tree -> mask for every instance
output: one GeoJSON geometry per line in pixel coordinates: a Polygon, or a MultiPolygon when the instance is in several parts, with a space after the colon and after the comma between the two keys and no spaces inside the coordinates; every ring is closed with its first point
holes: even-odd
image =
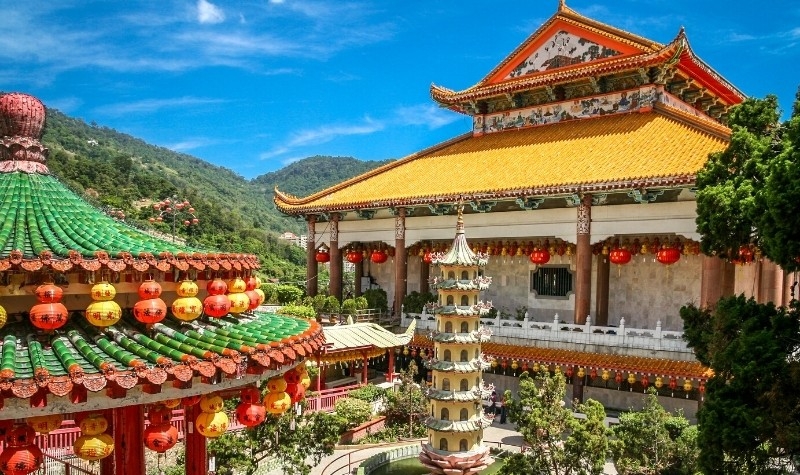
{"type": "Polygon", "coordinates": [[[421,418],[427,415],[429,409],[427,398],[419,385],[413,382],[418,370],[416,365],[412,360],[406,370],[399,373],[400,384],[395,391],[387,393],[384,412],[387,418],[387,424],[397,426],[408,424],[408,431],[409,437],[421,434],[423,427],[420,422],[421,418]]]}
{"type": "Polygon", "coordinates": [[[681,309],[686,339],[700,362],[713,369],[714,375],[708,380],[706,400],[698,413],[699,428],[698,441],[701,448],[700,465],[705,473],[787,473],[781,466],[789,463],[800,469],[800,361],[797,356],[800,345],[800,307],[795,299],[788,308],[758,303],[742,296],[721,299],[713,311],[689,305],[681,309]]]}
{"type": "Polygon", "coordinates": [[[612,444],[612,451],[616,469],[620,475],[694,475],[697,471],[697,455],[696,426],[690,426],[688,421],[682,414],[672,415],[661,406],[656,395],[652,388],[647,396],[642,410],[622,413],[619,418],[619,424],[612,429],[615,438],[612,444]]]}
{"type": "Polygon", "coordinates": [[[532,379],[527,372],[522,374],[517,398],[513,398],[510,391],[506,391],[505,396],[509,417],[532,449],[520,454],[514,454],[499,472],[504,475],[556,474],[563,475],[601,475],[609,452],[609,429],[604,426],[605,410],[601,403],[590,399],[584,404],[574,403],[574,411],[586,415],[580,418],[564,403],[566,388],[564,376],[560,373],[551,376],[548,372],[540,372],[532,379]]]}
{"type": "Polygon", "coordinates": [[[319,463],[323,456],[332,454],[339,437],[341,422],[337,416],[323,412],[314,412],[298,416],[287,412],[279,417],[271,416],[263,423],[254,428],[232,433],[228,433],[209,442],[209,452],[213,452],[216,456],[219,475],[230,475],[235,472],[253,475],[258,468],[259,464],[269,459],[275,461],[285,473],[304,475],[310,474],[311,468],[319,463]]]}
{"type": "MultiPolygon", "coordinates": [[[[706,402],[698,413],[698,442],[701,448],[700,465],[706,473],[784,473],[789,465],[800,466],[800,332],[798,303],[794,298],[787,308],[777,308],[771,304],[760,304],[742,297],[723,298],[713,309],[700,309],[690,305],[681,309],[686,339],[699,361],[709,366],[715,375],[708,380],[706,402]]],[[[800,214],[796,211],[800,196],[800,94],[799,90],[790,120],[781,124],[776,97],[749,99],[732,109],[728,121],[732,131],[730,144],[723,152],[712,154],[697,178],[697,225],[702,237],[702,249],[707,254],[735,258],[740,247],[753,245],[766,257],[788,272],[800,270],[800,214]]]]}

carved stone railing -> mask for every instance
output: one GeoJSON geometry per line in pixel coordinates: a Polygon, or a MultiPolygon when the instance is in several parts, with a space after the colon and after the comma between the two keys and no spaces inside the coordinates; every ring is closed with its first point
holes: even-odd
{"type": "MultiPolygon", "coordinates": [[[[522,320],[508,320],[497,318],[481,318],[481,324],[492,330],[493,337],[521,339],[594,345],[622,348],[633,348],[645,350],[674,352],[692,354],[691,350],[683,339],[683,332],[662,330],[661,321],[657,322],[655,329],[626,327],[624,318],[620,320],[620,325],[616,327],[592,325],[591,317],[587,318],[586,324],[581,325],[562,323],[557,313],[551,322],[541,322],[529,320],[527,316],[522,320]]],[[[424,333],[435,329],[435,322],[430,314],[403,314],[400,327],[407,327],[413,318],[417,318],[417,332],[424,333]]]]}

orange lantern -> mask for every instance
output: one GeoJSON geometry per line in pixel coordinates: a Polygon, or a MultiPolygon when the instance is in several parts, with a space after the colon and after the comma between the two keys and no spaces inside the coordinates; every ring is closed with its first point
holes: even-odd
{"type": "Polygon", "coordinates": [[[355,263],[354,264],[362,262],[363,258],[363,257],[360,251],[350,250],[346,255],[346,260],[351,263],[355,263]]]}
{"type": "Polygon", "coordinates": [[[231,303],[226,295],[216,295],[210,295],[206,297],[203,303],[203,310],[205,314],[215,318],[221,318],[227,315],[231,309],[231,303]]]}
{"type": "Polygon", "coordinates": [[[46,434],[61,427],[63,420],[63,415],[59,414],[50,414],[48,415],[31,417],[27,419],[27,423],[37,432],[42,434],[46,434]]]}
{"type": "Polygon", "coordinates": [[[29,316],[31,323],[39,329],[47,331],[51,331],[59,328],[66,324],[68,317],[68,312],[65,306],[58,301],[53,303],[41,303],[33,306],[30,311],[29,316]]]}
{"type": "Polygon", "coordinates": [[[248,310],[252,311],[257,309],[261,303],[260,296],[255,290],[247,290],[245,293],[249,300],[248,310]]]}
{"type": "Polygon", "coordinates": [[[287,381],[281,376],[269,379],[267,385],[269,392],[282,392],[286,391],[287,381]]]}
{"type": "Polygon", "coordinates": [[[162,289],[159,283],[151,279],[149,279],[141,283],[138,289],[138,294],[141,299],[154,299],[159,297],[162,293],[162,289]]]}
{"type": "Polygon", "coordinates": [[[294,367],[296,368],[291,369],[282,375],[287,384],[296,384],[300,382],[301,374],[299,367],[294,367]]]}
{"type": "Polygon", "coordinates": [[[543,265],[550,261],[550,254],[546,249],[542,249],[536,246],[529,256],[531,262],[536,265],[543,265]]]}
{"type": "Polygon", "coordinates": [[[213,280],[208,282],[207,287],[207,291],[209,295],[223,295],[228,291],[227,285],[222,279],[216,278],[213,280]]]}
{"type": "Polygon", "coordinates": [[[175,445],[178,441],[178,430],[172,425],[168,423],[161,424],[148,426],[144,431],[144,443],[147,448],[158,453],[164,453],[175,445]]]}
{"type": "Polygon", "coordinates": [[[320,248],[317,252],[315,256],[316,262],[321,263],[326,263],[330,261],[330,255],[328,251],[323,248],[320,248]]]}
{"type": "Polygon", "coordinates": [[[656,255],[656,259],[661,263],[668,266],[675,263],[679,260],[681,255],[679,250],[673,247],[667,247],[666,245],[657,251],[656,255]]]}
{"type": "Polygon", "coordinates": [[[249,276],[246,280],[246,287],[245,291],[250,291],[254,290],[257,286],[257,282],[255,277],[253,276],[249,276]]]}
{"type": "Polygon", "coordinates": [[[609,261],[614,264],[618,265],[622,265],[626,264],[630,262],[632,258],[632,253],[628,249],[616,247],[612,249],[609,253],[609,261]]]}
{"type": "Polygon", "coordinates": [[[382,250],[376,250],[371,253],[370,259],[373,263],[380,264],[384,263],[388,260],[388,256],[386,252],[382,250]]]}
{"type": "Polygon", "coordinates": [[[195,426],[200,434],[208,438],[215,438],[221,435],[227,431],[229,423],[228,415],[224,412],[201,412],[195,420],[195,426]]]}
{"type": "Polygon", "coordinates": [[[141,300],[135,303],[133,310],[134,317],[140,322],[146,324],[151,324],[158,323],[166,317],[167,308],[165,302],[159,298],[151,298],[153,299],[141,300]]]}
{"type": "Polygon", "coordinates": [[[167,423],[170,423],[172,414],[171,410],[165,406],[155,406],[148,411],[147,417],[149,422],[153,425],[159,425],[167,423]]]}
{"type": "Polygon", "coordinates": [[[47,283],[37,287],[34,292],[34,294],[39,302],[44,303],[52,303],[59,302],[63,296],[63,289],[57,286],[52,283],[47,283]]]}
{"type": "Polygon", "coordinates": [[[253,387],[249,387],[242,390],[240,397],[241,402],[245,403],[254,404],[260,404],[261,400],[261,391],[253,387]]]}
{"type": "Polygon", "coordinates": [[[73,449],[75,456],[87,461],[96,461],[104,458],[110,455],[114,449],[114,442],[112,437],[104,432],[96,435],[83,435],[77,438],[73,445],[73,449]]]}

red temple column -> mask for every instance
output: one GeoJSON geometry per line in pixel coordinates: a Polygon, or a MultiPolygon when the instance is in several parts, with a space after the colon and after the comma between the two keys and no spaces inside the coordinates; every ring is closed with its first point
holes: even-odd
{"type": "Polygon", "coordinates": [[[714,307],[723,294],[723,268],[724,262],[718,257],[703,255],[702,259],[700,307],[705,308],[714,307]]]}
{"type": "Polygon", "coordinates": [[[335,296],[341,303],[343,294],[342,290],[343,272],[343,265],[342,254],[339,248],[338,241],[339,224],[340,216],[338,213],[332,213],[329,231],[330,245],[330,271],[329,294],[335,296]]]}
{"type": "Polygon", "coordinates": [[[368,360],[367,353],[365,350],[363,353],[363,362],[362,371],[361,384],[362,386],[367,384],[368,380],[368,360]]]}
{"type": "Polygon", "coordinates": [[[574,319],[574,324],[584,324],[590,311],[591,297],[591,281],[592,255],[590,238],[591,226],[591,213],[592,197],[589,193],[582,196],[577,212],[577,234],[575,296],[574,319]]]}
{"type": "MultiPolygon", "coordinates": [[[[187,432],[185,435],[185,475],[208,475],[208,466],[206,438],[198,432],[194,426],[196,419],[201,411],[199,403],[186,409],[186,424],[187,432]]],[[[309,245],[313,246],[309,240],[309,245]]]]}
{"type": "Polygon", "coordinates": [[[604,326],[608,326],[609,293],[610,263],[608,254],[601,253],[597,257],[596,285],[595,302],[595,316],[592,323],[593,325],[604,326]]]}
{"type": "Polygon", "coordinates": [[[395,254],[394,258],[395,270],[395,277],[394,288],[395,292],[394,299],[394,307],[395,315],[400,316],[402,306],[407,290],[407,251],[405,247],[405,226],[406,208],[398,208],[395,220],[395,254]]]}
{"type": "Polygon", "coordinates": [[[114,459],[115,468],[114,475],[139,475],[145,473],[144,430],[144,408],[141,404],[113,409],[112,413],[113,425],[113,436],[115,443],[115,449],[112,456],[107,459],[114,459]]]}
{"type": "Polygon", "coordinates": [[[389,357],[388,362],[388,367],[386,375],[386,382],[394,382],[395,364],[395,355],[394,348],[387,349],[389,357]]]}
{"type": "MultiPolygon", "coordinates": [[[[116,453],[111,453],[113,454],[104,458],[99,461],[100,469],[100,475],[116,475],[116,453]]],[[[115,448],[114,452],[116,452],[119,447],[115,432],[116,432],[117,423],[116,423],[113,410],[106,410],[102,412],[108,424],[107,433],[111,433],[114,438],[115,448]]]]}
{"type": "Polygon", "coordinates": [[[316,260],[316,239],[315,235],[316,215],[307,215],[307,232],[306,251],[307,255],[306,272],[306,291],[308,296],[316,296],[318,292],[318,281],[317,277],[318,271],[318,264],[316,260]]]}
{"type": "Polygon", "coordinates": [[[362,294],[361,280],[363,276],[363,261],[354,264],[355,271],[354,280],[354,296],[357,297],[361,296],[362,294]]]}
{"type": "Polygon", "coordinates": [[[430,264],[426,263],[421,257],[420,270],[420,293],[426,293],[430,291],[430,285],[429,281],[430,277],[430,264]]]}

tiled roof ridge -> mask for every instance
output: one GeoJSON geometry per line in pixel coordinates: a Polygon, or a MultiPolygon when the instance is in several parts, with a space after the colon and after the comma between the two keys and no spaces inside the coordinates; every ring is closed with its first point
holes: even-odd
{"type": "Polygon", "coordinates": [[[726,141],[730,141],[731,129],[724,125],[710,118],[706,118],[692,114],[660,102],[654,103],[654,111],[662,115],[698,129],[702,131],[726,141]]]}
{"type": "Polygon", "coordinates": [[[717,81],[724,85],[737,95],[742,100],[746,99],[747,95],[726,79],[707,63],[694,53],[684,28],[682,27],[672,43],[682,43],[682,47],[688,52],[687,58],[706,72],[710,76],[717,81]]]}
{"type": "Polygon", "coordinates": [[[323,196],[333,193],[349,186],[352,184],[382,173],[387,170],[400,166],[408,162],[432,153],[459,142],[473,137],[472,131],[467,133],[460,135],[414,153],[403,158],[374,169],[316,193],[303,198],[294,197],[278,190],[277,185],[274,190],[275,196],[273,200],[276,205],[279,209],[285,209],[280,205],[283,203],[296,206],[316,200],[323,196]]]}
{"type": "Polygon", "coordinates": [[[607,24],[589,18],[564,5],[542,25],[530,35],[502,61],[493,69],[477,84],[467,90],[475,88],[484,84],[488,81],[513,60],[533,41],[547,30],[556,20],[560,19],[575,26],[581,27],[612,40],[642,49],[645,52],[652,52],[662,48],[661,44],[607,24]]]}

